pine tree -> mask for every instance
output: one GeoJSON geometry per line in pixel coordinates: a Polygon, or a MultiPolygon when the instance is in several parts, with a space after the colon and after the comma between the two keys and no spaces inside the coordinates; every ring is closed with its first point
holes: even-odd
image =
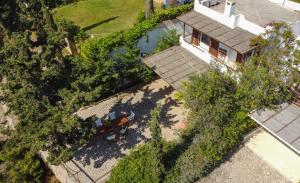
{"type": "Polygon", "coordinates": [[[1,9],[0,35],[3,39],[2,44],[0,41],[0,72],[1,78],[7,81],[1,84],[2,99],[18,117],[19,121],[15,131],[11,135],[8,141],[4,144],[0,154],[0,161],[2,169],[1,173],[4,180],[11,182],[39,182],[42,174],[39,160],[37,157],[40,150],[48,150],[51,162],[57,164],[70,158],[73,152],[83,141],[89,138],[91,125],[72,115],[75,111],[65,108],[60,95],[61,90],[69,87],[69,76],[72,71],[71,63],[69,58],[62,55],[62,50],[65,46],[64,36],[66,36],[64,32],[59,31],[50,14],[41,0],[11,0],[0,3],[0,11],[1,9]]]}
{"type": "Polygon", "coordinates": [[[161,110],[161,106],[158,106],[152,110],[151,111],[151,118],[149,122],[149,127],[151,134],[151,139],[150,143],[153,150],[153,152],[156,158],[156,164],[157,162],[156,170],[155,170],[161,182],[164,174],[164,166],[162,160],[163,162],[163,146],[161,134],[161,129],[159,125],[159,117],[161,110]]]}

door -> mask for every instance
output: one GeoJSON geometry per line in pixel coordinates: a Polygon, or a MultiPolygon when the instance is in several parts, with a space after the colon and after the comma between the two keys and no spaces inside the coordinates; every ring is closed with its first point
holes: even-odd
{"type": "Polygon", "coordinates": [[[192,39],[192,44],[197,45],[198,47],[199,43],[199,38],[200,32],[198,30],[194,29],[193,28],[192,39]]]}
{"type": "Polygon", "coordinates": [[[243,61],[243,55],[239,53],[237,53],[237,56],[236,61],[240,63],[244,62],[243,61]]]}
{"type": "Polygon", "coordinates": [[[213,56],[217,58],[218,57],[218,53],[219,43],[218,41],[211,38],[211,42],[209,50],[209,53],[213,56]]]}

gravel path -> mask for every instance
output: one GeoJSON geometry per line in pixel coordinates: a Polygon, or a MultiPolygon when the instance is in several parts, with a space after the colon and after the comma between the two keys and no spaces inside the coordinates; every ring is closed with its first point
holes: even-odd
{"type": "Polygon", "coordinates": [[[242,146],[228,161],[223,163],[210,174],[206,177],[196,183],[291,183],[287,179],[269,165],[246,146],[242,146]]]}

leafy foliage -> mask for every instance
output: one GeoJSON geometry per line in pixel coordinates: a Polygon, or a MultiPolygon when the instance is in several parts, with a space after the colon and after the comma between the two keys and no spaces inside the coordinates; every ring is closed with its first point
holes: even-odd
{"type": "Polygon", "coordinates": [[[158,43],[156,50],[156,52],[160,52],[170,47],[177,45],[179,45],[179,36],[176,31],[176,29],[174,29],[162,35],[158,43]]]}
{"type": "MultiPolygon", "coordinates": [[[[69,22],[62,22],[56,25],[48,11],[47,6],[40,0],[23,1],[19,0],[9,1],[5,0],[0,5],[1,12],[0,21],[0,60],[1,91],[4,95],[0,97],[18,117],[19,121],[15,131],[11,132],[9,139],[1,148],[0,156],[1,178],[4,182],[40,182],[42,174],[38,155],[41,150],[49,151],[48,160],[54,164],[58,164],[62,161],[67,161],[78,147],[83,145],[95,132],[92,126],[93,118],[82,120],[73,114],[83,105],[89,103],[118,91],[124,84],[132,84],[151,79],[151,72],[140,63],[140,54],[132,38],[137,38],[143,33],[133,31],[138,29],[133,29],[122,36],[133,35],[129,38],[114,40],[114,36],[103,39],[103,44],[91,44],[86,57],[73,57],[63,56],[62,51],[66,46],[64,38],[74,39],[74,35],[78,33],[78,28],[69,22]],[[115,57],[112,53],[114,47],[123,45],[126,43],[124,52],[115,57]]],[[[142,31],[148,30],[162,19],[160,14],[159,19],[155,18],[151,20],[153,24],[143,27],[142,31]]],[[[174,15],[182,10],[173,11],[165,12],[174,15]]],[[[144,22],[138,26],[148,25],[144,22]]]]}
{"type": "Polygon", "coordinates": [[[114,182],[123,183],[134,182],[139,183],[137,182],[151,183],[155,183],[159,182],[159,174],[157,174],[157,167],[156,156],[150,144],[146,144],[141,146],[136,149],[131,151],[129,156],[127,156],[120,160],[116,166],[113,170],[110,178],[108,182],[109,183],[116,183],[114,182]]]}
{"type": "Polygon", "coordinates": [[[239,101],[241,101],[243,106],[246,110],[250,110],[268,108],[273,108],[281,102],[290,100],[291,98],[288,88],[293,82],[299,82],[299,72],[295,66],[299,64],[297,60],[297,54],[299,51],[295,50],[296,42],[291,30],[285,23],[273,23],[274,28],[272,30],[268,30],[263,36],[268,39],[263,39],[260,37],[254,41],[260,48],[260,54],[251,58],[250,60],[241,65],[239,71],[241,74],[239,77],[239,83],[238,93],[239,101]]]}
{"type": "Polygon", "coordinates": [[[151,119],[149,123],[149,127],[151,134],[151,139],[150,143],[154,153],[156,160],[156,173],[158,177],[159,182],[161,182],[164,174],[163,156],[163,146],[161,134],[161,129],[159,125],[159,117],[161,110],[161,106],[159,106],[152,110],[151,111],[151,119]]]}
{"type": "Polygon", "coordinates": [[[126,157],[119,161],[115,168],[113,169],[112,174],[108,182],[113,182],[111,183],[117,182],[122,183],[133,182],[137,182],[153,183],[162,182],[163,172],[164,174],[163,155],[164,151],[163,147],[163,143],[161,137],[161,130],[159,124],[159,114],[161,110],[160,106],[159,106],[151,111],[151,118],[149,122],[149,125],[151,133],[151,141],[141,146],[130,152],[130,155],[126,157]]]}
{"type": "Polygon", "coordinates": [[[84,58],[88,57],[91,53],[92,52],[96,52],[101,54],[104,55],[110,52],[115,48],[124,45],[124,43],[129,43],[136,40],[144,35],[148,31],[155,27],[158,23],[162,22],[162,21],[174,18],[179,15],[192,9],[193,5],[194,4],[187,4],[173,8],[159,10],[154,13],[150,18],[142,22],[136,24],[133,28],[129,29],[126,31],[122,31],[115,33],[109,35],[109,36],[102,38],[98,38],[92,39],[86,42],[81,46],[82,50],[82,57],[84,58]]]}

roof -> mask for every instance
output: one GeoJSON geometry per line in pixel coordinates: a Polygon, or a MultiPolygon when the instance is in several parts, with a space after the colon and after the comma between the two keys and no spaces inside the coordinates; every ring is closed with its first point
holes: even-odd
{"type": "Polygon", "coordinates": [[[190,11],[190,12],[178,17],[177,19],[202,32],[222,43],[234,49],[240,53],[244,53],[252,49],[252,47],[250,47],[250,40],[255,37],[257,36],[253,34],[240,28],[236,28],[232,29],[206,16],[201,14],[194,11],[190,11]]]}
{"type": "Polygon", "coordinates": [[[269,132],[280,140],[300,155],[300,108],[297,106],[293,104],[284,104],[280,106],[279,110],[272,110],[256,111],[250,114],[250,117],[263,127],[269,132]]]}
{"type": "MultiPolygon", "coordinates": [[[[236,14],[241,14],[245,15],[246,19],[263,27],[272,22],[284,21],[285,22],[290,24],[295,22],[300,19],[300,13],[283,7],[268,0],[234,0],[236,3],[236,14]]],[[[221,0],[221,3],[215,6],[209,7],[214,10],[215,10],[220,13],[224,13],[225,0],[221,0]]]]}
{"type": "Polygon", "coordinates": [[[179,46],[175,46],[153,55],[143,60],[143,61],[147,66],[152,68],[159,76],[176,89],[179,89],[182,81],[188,80],[190,76],[206,72],[208,68],[208,64],[190,52],[183,48],[179,46]]]}

